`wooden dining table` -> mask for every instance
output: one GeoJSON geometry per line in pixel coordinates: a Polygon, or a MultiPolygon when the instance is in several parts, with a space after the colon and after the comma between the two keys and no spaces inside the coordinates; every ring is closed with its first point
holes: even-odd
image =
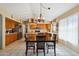
{"type": "MultiPolygon", "coordinates": [[[[45,39],[44,41],[37,41],[36,39],[34,40],[26,40],[26,55],[27,57],[27,53],[28,43],[31,42],[35,43],[42,42],[46,42],[44,43],[48,42],[52,42],[54,45],[54,56],[56,56],[56,41],[54,40],[45,39]]],[[[43,34],[39,35],[41,34],[37,34],[36,37],[39,37],[37,36],[41,37],[45,37],[45,38],[47,37],[43,34]]]]}

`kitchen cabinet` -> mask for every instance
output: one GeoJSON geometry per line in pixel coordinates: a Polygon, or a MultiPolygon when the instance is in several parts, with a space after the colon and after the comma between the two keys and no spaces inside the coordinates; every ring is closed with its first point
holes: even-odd
{"type": "Polygon", "coordinates": [[[37,27],[42,29],[46,29],[46,24],[37,24],[37,27]]]}
{"type": "Polygon", "coordinates": [[[35,29],[37,25],[36,23],[30,23],[29,26],[30,24],[30,29],[35,29]]]}
{"type": "Polygon", "coordinates": [[[7,18],[5,18],[6,20],[5,21],[5,25],[6,29],[10,29],[15,28],[16,22],[11,19],[7,18]]]}
{"type": "Polygon", "coordinates": [[[17,33],[9,33],[11,34],[6,34],[6,35],[5,39],[6,37],[5,41],[5,45],[8,45],[13,42],[17,40],[17,33]]]}

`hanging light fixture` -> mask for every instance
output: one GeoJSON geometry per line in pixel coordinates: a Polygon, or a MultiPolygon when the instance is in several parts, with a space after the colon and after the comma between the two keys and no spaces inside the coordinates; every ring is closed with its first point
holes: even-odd
{"type": "Polygon", "coordinates": [[[40,2],[40,16],[38,18],[38,22],[41,22],[42,13],[41,4],[40,2]]]}
{"type": "Polygon", "coordinates": [[[41,2],[40,4],[40,16],[38,18],[39,23],[40,22],[44,22],[44,18],[45,19],[42,14],[42,8],[48,10],[52,9],[49,7],[45,7],[41,2]]]}

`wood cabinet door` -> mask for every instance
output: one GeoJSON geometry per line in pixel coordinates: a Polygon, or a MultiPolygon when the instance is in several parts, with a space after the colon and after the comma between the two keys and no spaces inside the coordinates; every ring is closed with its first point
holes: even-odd
{"type": "Polygon", "coordinates": [[[10,42],[13,42],[13,35],[11,35],[10,38],[10,42]]]}
{"type": "Polygon", "coordinates": [[[6,36],[5,44],[8,45],[10,43],[10,39],[9,36],[6,36]]]}

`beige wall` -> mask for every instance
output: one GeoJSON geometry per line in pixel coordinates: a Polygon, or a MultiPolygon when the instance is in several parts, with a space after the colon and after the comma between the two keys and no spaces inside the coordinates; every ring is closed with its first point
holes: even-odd
{"type": "Polygon", "coordinates": [[[2,34],[2,47],[4,50],[5,46],[5,30],[6,32],[5,27],[5,17],[7,17],[18,22],[22,21],[20,20],[19,20],[16,18],[11,18],[11,12],[5,8],[5,7],[0,5],[0,13],[2,16],[2,25],[3,23],[2,27],[2,31],[3,29],[2,34]]]}
{"type": "Polygon", "coordinates": [[[4,8],[1,6],[0,7],[0,13],[2,16],[2,25],[3,23],[2,27],[2,31],[3,29],[2,34],[2,48],[5,48],[5,17],[10,17],[10,13],[8,13],[8,11],[4,8]]]}
{"type": "Polygon", "coordinates": [[[64,18],[73,14],[79,12],[79,5],[76,6],[63,14],[56,18],[57,23],[58,22],[64,18]]]}
{"type": "Polygon", "coordinates": [[[12,14],[10,10],[9,10],[5,7],[0,4],[0,14],[4,16],[5,17],[7,17],[18,22],[22,22],[22,19],[18,18],[14,16],[13,17],[12,19],[11,16],[12,14]]]}

